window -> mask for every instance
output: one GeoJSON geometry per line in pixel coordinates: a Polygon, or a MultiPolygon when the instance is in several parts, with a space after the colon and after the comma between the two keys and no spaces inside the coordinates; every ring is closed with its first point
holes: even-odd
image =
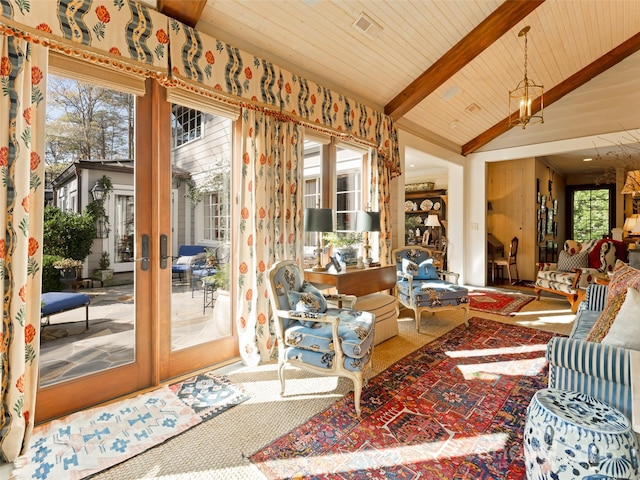
{"type": "Polygon", "coordinates": [[[613,213],[615,210],[615,204],[614,187],[610,186],[582,187],[570,187],[569,191],[570,197],[571,213],[570,217],[571,225],[571,234],[570,238],[582,242],[593,239],[599,239],[609,235],[613,224],[613,213]]]}
{"type": "Polygon", "coordinates": [[[230,237],[230,224],[229,203],[221,201],[221,196],[217,193],[208,193],[204,195],[203,204],[203,239],[214,241],[227,241],[230,237]]]}
{"type": "Polygon", "coordinates": [[[172,127],[173,147],[176,148],[195,139],[201,138],[203,134],[202,127],[202,112],[182,106],[173,104],[172,109],[172,127]]]}
{"type": "Polygon", "coordinates": [[[336,213],[336,231],[339,232],[355,231],[355,212],[362,209],[362,153],[344,148],[338,147],[337,152],[337,160],[336,203],[335,207],[336,213]]]}

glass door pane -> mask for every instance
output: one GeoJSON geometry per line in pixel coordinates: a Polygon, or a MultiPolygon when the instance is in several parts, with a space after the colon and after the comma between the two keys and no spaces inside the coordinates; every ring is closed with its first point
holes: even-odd
{"type": "Polygon", "coordinates": [[[170,328],[165,332],[169,337],[170,367],[165,375],[172,375],[197,368],[197,364],[207,365],[237,356],[237,342],[234,337],[233,318],[231,312],[230,280],[231,246],[232,236],[230,227],[231,193],[232,120],[172,103],[171,108],[171,196],[171,213],[172,247],[170,328]]]}
{"type": "Polygon", "coordinates": [[[135,251],[136,161],[132,142],[135,96],[72,79],[50,75],[47,111],[47,185],[45,222],[42,301],[49,315],[42,318],[40,354],[40,379],[36,422],[61,415],[134,391],[144,385],[142,370],[149,368],[148,349],[141,346],[136,308],[146,306],[137,304],[135,251]],[[72,262],[80,264],[77,268],[59,268],[72,262]]]}

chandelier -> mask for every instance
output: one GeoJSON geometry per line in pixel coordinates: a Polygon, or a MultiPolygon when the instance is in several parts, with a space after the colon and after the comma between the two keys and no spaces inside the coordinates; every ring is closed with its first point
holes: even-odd
{"type": "Polygon", "coordinates": [[[524,36],[524,79],[517,86],[514,90],[509,91],[509,127],[520,126],[524,129],[530,123],[544,123],[543,114],[543,86],[536,84],[528,78],[527,71],[527,35],[531,26],[526,26],[519,32],[518,37],[524,36]]]}

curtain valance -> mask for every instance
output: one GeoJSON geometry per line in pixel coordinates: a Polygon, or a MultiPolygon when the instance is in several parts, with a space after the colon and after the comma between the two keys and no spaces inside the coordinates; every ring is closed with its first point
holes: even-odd
{"type": "Polygon", "coordinates": [[[231,105],[272,110],[312,128],[375,148],[393,176],[401,175],[396,129],[392,119],[383,113],[276,65],[200,32],[133,0],[116,0],[109,4],[96,0],[62,0],[37,3],[31,0],[1,2],[0,33],[28,39],[69,55],[159,80],[167,86],[187,89],[231,105]]]}

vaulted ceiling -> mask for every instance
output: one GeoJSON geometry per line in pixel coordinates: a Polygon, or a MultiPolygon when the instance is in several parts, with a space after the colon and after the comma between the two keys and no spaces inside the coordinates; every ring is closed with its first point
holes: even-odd
{"type": "MultiPolygon", "coordinates": [[[[158,0],[157,9],[204,32],[377,108],[394,118],[399,126],[456,153],[463,154],[551,142],[640,129],[640,0],[407,0],[403,1],[357,0],[158,0]],[[544,103],[545,123],[508,130],[508,94],[524,77],[524,40],[517,34],[526,25],[531,27],[528,37],[528,77],[545,87],[544,103]]],[[[553,161],[553,151],[541,149],[553,161]]]]}

